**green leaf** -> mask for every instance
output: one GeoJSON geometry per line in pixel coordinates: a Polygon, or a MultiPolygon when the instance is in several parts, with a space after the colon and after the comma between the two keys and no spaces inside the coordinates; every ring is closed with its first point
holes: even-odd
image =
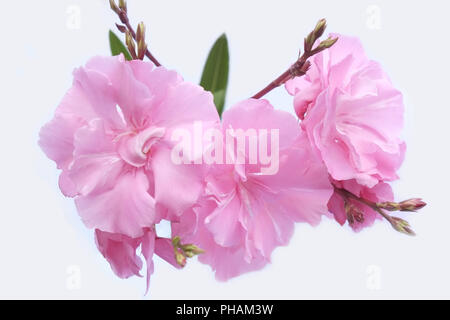
{"type": "Polygon", "coordinates": [[[206,90],[212,92],[217,110],[220,116],[222,114],[225,102],[229,71],[229,58],[228,43],[226,35],[224,34],[217,39],[209,53],[202,75],[200,85],[206,90]]]}
{"type": "Polygon", "coordinates": [[[127,60],[132,60],[132,58],[129,52],[125,46],[117,36],[115,33],[110,30],[109,33],[109,40],[111,52],[113,56],[119,55],[122,52],[127,60]]]}

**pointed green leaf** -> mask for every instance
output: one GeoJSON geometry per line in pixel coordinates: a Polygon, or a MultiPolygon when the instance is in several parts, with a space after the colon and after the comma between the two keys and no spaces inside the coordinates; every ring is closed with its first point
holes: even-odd
{"type": "Polygon", "coordinates": [[[205,64],[200,84],[205,90],[212,92],[217,110],[220,116],[222,114],[225,102],[229,71],[229,59],[228,42],[225,34],[222,34],[216,41],[211,49],[205,64]]]}
{"type": "Polygon", "coordinates": [[[109,40],[111,52],[113,56],[119,55],[122,52],[127,60],[132,60],[132,58],[129,52],[125,46],[113,31],[109,31],[109,40]]]}

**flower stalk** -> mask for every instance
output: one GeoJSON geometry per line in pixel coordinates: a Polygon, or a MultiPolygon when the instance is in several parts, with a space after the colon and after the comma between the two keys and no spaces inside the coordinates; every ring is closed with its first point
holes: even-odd
{"type": "Polygon", "coordinates": [[[320,42],[314,49],[314,45],[318,39],[322,36],[326,28],[326,19],[321,19],[316,25],[315,29],[304,39],[304,52],[301,56],[299,52],[299,57],[295,63],[277,78],[264,88],[253,96],[251,98],[257,99],[261,98],[274,89],[286,83],[288,80],[305,75],[310,66],[308,59],[314,55],[323,51],[333,46],[338,40],[338,38],[329,38],[320,42]]]}

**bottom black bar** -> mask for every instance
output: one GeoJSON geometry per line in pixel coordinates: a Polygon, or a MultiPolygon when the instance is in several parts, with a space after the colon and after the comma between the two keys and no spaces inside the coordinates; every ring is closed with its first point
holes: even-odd
{"type": "Polygon", "coordinates": [[[433,304],[433,313],[438,312],[438,307],[448,309],[448,301],[430,301],[378,300],[374,301],[366,300],[357,301],[353,300],[237,300],[164,300],[120,301],[88,300],[77,300],[73,301],[63,300],[37,300],[17,301],[9,300],[0,302],[2,313],[6,312],[9,307],[13,315],[17,316],[24,312],[32,311],[35,317],[41,310],[45,316],[54,313],[58,310],[64,310],[72,316],[91,317],[97,314],[103,318],[110,314],[115,317],[124,317],[128,319],[137,312],[153,318],[163,316],[164,319],[279,319],[297,319],[328,316],[339,317],[352,317],[352,315],[361,319],[361,315],[365,315],[385,317],[397,314],[403,318],[415,315],[422,306],[430,310],[428,304],[433,304]],[[54,303],[59,304],[62,309],[52,309],[54,303]],[[361,309],[362,313],[357,310],[361,309]]]}

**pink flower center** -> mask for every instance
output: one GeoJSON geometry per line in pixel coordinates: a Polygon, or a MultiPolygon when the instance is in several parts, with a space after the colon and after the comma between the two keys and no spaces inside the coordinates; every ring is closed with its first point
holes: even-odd
{"type": "Polygon", "coordinates": [[[151,127],[137,133],[133,132],[128,133],[124,134],[120,139],[118,151],[123,160],[131,165],[136,167],[140,167],[144,166],[147,162],[148,154],[151,148],[165,133],[165,128],[151,127]]]}

